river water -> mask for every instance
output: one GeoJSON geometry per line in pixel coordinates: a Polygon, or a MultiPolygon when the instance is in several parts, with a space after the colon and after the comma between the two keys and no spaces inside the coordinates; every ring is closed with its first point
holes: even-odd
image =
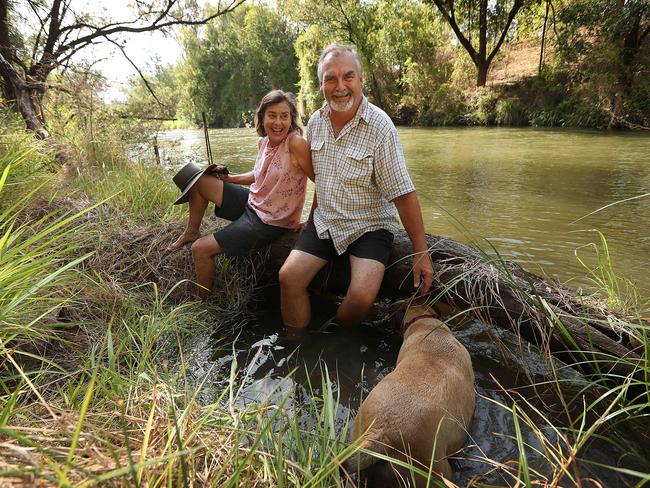
{"type": "MultiPolygon", "coordinates": [[[[600,246],[599,230],[605,237],[615,272],[622,278],[629,280],[644,298],[650,296],[650,136],[646,134],[507,128],[399,128],[410,172],[416,186],[422,208],[426,231],[432,234],[448,236],[463,242],[476,244],[488,250],[493,246],[504,258],[516,261],[531,271],[555,278],[576,288],[594,286],[590,275],[577,259],[576,254],[587,264],[595,264],[595,245],[600,246]]],[[[216,161],[225,163],[232,172],[248,171],[255,162],[257,136],[252,129],[221,129],[210,131],[212,151],[216,161]]],[[[163,162],[176,168],[191,157],[201,164],[205,164],[205,145],[202,131],[197,130],[168,131],[159,137],[163,162]]]]}
{"type": "MultiPolygon", "coordinates": [[[[604,234],[615,273],[632,284],[643,299],[650,298],[650,136],[642,134],[555,130],[484,128],[399,128],[407,161],[422,206],[426,232],[477,245],[523,265],[526,269],[590,291],[595,285],[586,268],[578,260],[579,256],[589,268],[595,266],[596,247],[603,252],[598,232],[604,234]]],[[[244,379],[240,399],[242,403],[299,392],[301,397],[319,392],[318,364],[326,364],[333,377],[334,390],[342,397],[337,416],[341,426],[373,386],[394,367],[401,340],[380,318],[366,322],[355,334],[325,325],[336,309],[333,304],[317,304],[311,332],[296,351],[282,342],[282,327],[277,305],[277,290],[267,290],[254,316],[240,330],[235,349],[226,345],[222,350],[213,344],[227,344],[228,336],[198,339],[189,358],[198,377],[211,366],[215,388],[227,376],[232,360],[237,360],[244,379]],[[288,380],[287,373],[297,366],[298,372],[288,380]]],[[[521,363],[504,367],[504,344],[516,349],[516,339],[501,331],[488,331],[484,325],[468,319],[454,325],[454,333],[469,350],[476,374],[477,409],[470,433],[470,446],[456,466],[455,481],[461,485],[489,470],[489,464],[479,460],[484,456],[500,462],[519,459],[512,416],[508,408],[513,402],[504,389],[519,388],[543,379],[544,359],[528,349],[525,354],[511,354],[508,360],[521,363]],[[495,345],[495,334],[500,334],[500,345],[495,345]]],[[[215,162],[226,164],[232,173],[248,171],[255,162],[257,136],[249,129],[225,129],[209,131],[215,162]]],[[[172,169],[190,160],[205,165],[205,145],[202,131],[169,131],[159,136],[162,161],[172,169]]],[[[607,445],[595,444],[588,453],[589,460],[611,464],[622,454],[607,445]]],[[[626,486],[625,482],[608,471],[583,466],[583,475],[602,479],[604,486],[626,486]]],[[[530,449],[528,463],[541,473],[551,474],[543,456],[530,449]]],[[[533,403],[543,416],[552,417],[554,398],[533,403]]],[[[513,481],[494,473],[483,480],[503,487],[513,481]]],[[[531,430],[523,429],[524,441],[537,448],[540,444],[531,430]]],[[[538,426],[552,438],[552,434],[540,417],[538,426]]]]}

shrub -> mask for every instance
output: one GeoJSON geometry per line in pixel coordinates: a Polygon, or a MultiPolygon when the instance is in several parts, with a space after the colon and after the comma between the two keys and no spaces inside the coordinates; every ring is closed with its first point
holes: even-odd
{"type": "Polygon", "coordinates": [[[444,83],[434,92],[428,105],[421,111],[417,121],[418,124],[428,126],[442,126],[463,124],[463,116],[467,109],[464,95],[461,90],[449,83],[444,83]]]}
{"type": "Polygon", "coordinates": [[[526,109],[518,97],[499,100],[496,104],[495,109],[495,121],[497,125],[518,126],[528,125],[528,115],[526,109]]]}

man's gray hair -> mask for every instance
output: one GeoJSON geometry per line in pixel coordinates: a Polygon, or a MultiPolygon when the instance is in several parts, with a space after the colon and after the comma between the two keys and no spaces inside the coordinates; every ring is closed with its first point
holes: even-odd
{"type": "Polygon", "coordinates": [[[324,48],[319,59],[317,67],[317,73],[319,82],[322,82],[324,60],[329,54],[333,57],[348,54],[353,56],[356,62],[358,69],[358,73],[361,78],[363,75],[363,67],[358,53],[354,47],[347,45],[336,43],[332,43],[324,48]]]}

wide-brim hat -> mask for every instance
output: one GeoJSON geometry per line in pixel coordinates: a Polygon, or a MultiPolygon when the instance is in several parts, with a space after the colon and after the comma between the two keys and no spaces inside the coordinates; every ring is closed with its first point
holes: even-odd
{"type": "Polygon", "coordinates": [[[189,200],[189,192],[192,187],[199,179],[210,167],[210,166],[202,170],[196,163],[187,163],[179,170],[173,178],[173,181],[181,191],[181,194],[174,203],[174,205],[185,203],[189,200]]]}

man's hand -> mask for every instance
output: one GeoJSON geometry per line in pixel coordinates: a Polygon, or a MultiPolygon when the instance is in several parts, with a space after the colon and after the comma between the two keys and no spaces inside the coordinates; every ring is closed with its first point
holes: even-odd
{"type": "Polygon", "coordinates": [[[414,256],[413,273],[413,284],[415,289],[420,289],[420,295],[425,295],[429,290],[431,286],[433,278],[433,268],[429,253],[425,251],[414,256]]]}
{"type": "Polygon", "coordinates": [[[396,207],[403,225],[412,243],[415,252],[413,260],[413,283],[416,290],[419,287],[421,295],[427,294],[431,286],[433,278],[433,266],[429,255],[420,206],[415,191],[397,197],[393,201],[396,207]]]}

